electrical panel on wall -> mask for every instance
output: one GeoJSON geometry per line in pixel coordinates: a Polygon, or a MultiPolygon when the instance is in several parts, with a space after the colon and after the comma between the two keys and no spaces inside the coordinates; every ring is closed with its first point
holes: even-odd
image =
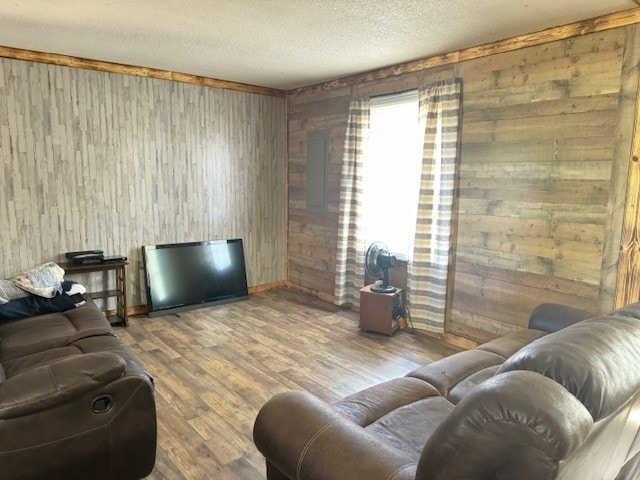
{"type": "Polygon", "coordinates": [[[308,132],[307,137],[307,209],[312,211],[323,212],[327,212],[327,179],[329,163],[328,130],[320,130],[308,132]]]}

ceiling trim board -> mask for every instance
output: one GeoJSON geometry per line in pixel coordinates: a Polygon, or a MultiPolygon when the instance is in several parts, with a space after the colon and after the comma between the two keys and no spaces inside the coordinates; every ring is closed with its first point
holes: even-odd
{"type": "MultiPolygon", "coordinates": [[[[279,97],[292,96],[322,92],[419,71],[431,68],[453,64],[463,61],[511,51],[573,37],[640,23],[640,8],[634,8],[561,26],[444,54],[427,57],[420,59],[312,85],[289,90],[284,90],[153,68],[136,66],[50,53],[0,46],[0,57],[100,71],[160,79],[243,92],[279,97]]],[[[640,0],[633,1],[640,4],[640,0]]]]}
{"type": "Polygon", "coordinates": [[[0,57],[71,67],[114,73],[174,81],[210,87],[278,97],[285,97],[287,92],[283,90],[218,79],[195,75],[158,69],[146,67],[135,66],[51,53],[41,52],[0,46],[0,57]]]}
{"type": "MultiPolygon", "coordinates": [[[[640,23],[640,8],[635,8],[551,28],[540,31],[448,53],[424,58],[384,68],[357,74],[309,86],[292,89],[287,92],[288,96],[296,96],[300,95],[318,93],[383,79],[409,73],[415,73],[426,69],[458,63],[464,61],[488,56],[552,42],[569,38],[640,23]]],[[[640,0],[633,1],[640,4],[640,0]]]]}

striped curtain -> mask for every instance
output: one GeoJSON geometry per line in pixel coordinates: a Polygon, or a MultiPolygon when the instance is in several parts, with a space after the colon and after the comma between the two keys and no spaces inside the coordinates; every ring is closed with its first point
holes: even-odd
{"type": "Polygon", "coordinates": [[[413,252],[408,264],[408,301],[413,324],[435,332],[444,332],[448,269],[450,249],[450,240],[458,147],[458,138],[462,84],[460,78],[435,83],[419,89],[420,119],[425,122],[425,131],[419,201],[413,252]]]}
{"type": "Polygon", "coordinates": [[[364,284],[364,240],[361,229],[362,163],[364,144],[368,136],[370,112],[369,99],[352,99],[349,109],[348,121],[344,146],[341,175],[338,242],[337,249],[337,261],[335,283],[335,303],[341,305],[349,303],[355,306],[359,306],[359,290],[364,284]]]}

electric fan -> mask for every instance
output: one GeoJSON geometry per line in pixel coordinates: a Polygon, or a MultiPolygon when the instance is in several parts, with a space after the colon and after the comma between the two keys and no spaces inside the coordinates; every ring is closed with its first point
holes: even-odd
{"type": "Polygon", "coordinates": [[[371,292],[382,293],[395,293],[397,289],[389,284],[388,273],[388,269],[396,264],[396,257],[390,254],[388,248],[382,242],[374,242],[368,247],[365,258],[365,263],[367,271],[372,275],[382,279],[382,283],[375,283],[371,288],[371,292]]]}

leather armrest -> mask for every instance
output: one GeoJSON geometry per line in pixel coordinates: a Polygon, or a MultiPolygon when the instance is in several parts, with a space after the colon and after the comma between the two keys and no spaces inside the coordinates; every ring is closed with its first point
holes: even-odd
{"type": "Polygon", "coordinates": [[[560,330],[568,326],[590,317],[594,316],[594,313],[560,304],[550,303],[543,303],[536,307],[531,313],[528,326],[529,329],[541,330],[550,333],[560,330]]]}
{"type": "Polygon", "coordinates": [[[490,478],[508,479],[517,478],[546,479],[556,478],[558,464],[566,459],[584,443],[593,428],[594,422],[589,412],[582,403],[562,386],[551,379],[534,372],[518,370],[499,374],[475,387],[458,403],[454,409],[437,427],[424,446],[417,470],[416,478],[435,480],[456,479],[478,480],[490,478]]]}
{"type": "Polygon", "coordinates": [[[332,410],[330,406],[306,392],[286,392],[275,396],[264,405],[257,416],[253,432],[255,445],[264,455],[268,462],[289,478],[301,480],[334,480],[338,478],[348,478],[352,480],[369,480],[373,478],[392,478],[396,480],[414,479],[416,463],[396,449],[381,442],[364,429],[332,410]]]}
{"type": "Polygon", "coordinates": [[[98,352],[72,356],[64,358],[49,365],[33,368],[8,379],[0,384],[0,419],[8,419],[26,415],[46,409],[107,384],[123,376],[126,364],[120,356],[110,352],[98,352]]]}

